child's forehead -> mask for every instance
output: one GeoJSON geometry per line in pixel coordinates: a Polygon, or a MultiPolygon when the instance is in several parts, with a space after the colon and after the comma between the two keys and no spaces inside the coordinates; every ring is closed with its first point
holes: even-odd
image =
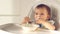
{"type": "Polygon", "coordinates": [[[35,10],[33,11],[38,12],[48,12],[46,8],[35,8],[35,10]]]}

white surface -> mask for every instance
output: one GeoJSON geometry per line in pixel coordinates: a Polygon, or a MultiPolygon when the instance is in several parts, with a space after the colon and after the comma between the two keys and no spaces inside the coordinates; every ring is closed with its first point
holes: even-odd
{"type": "Polygon", "coordinates": [[[34,32],[26,32],[21,29],[21,27],[15,24],[8,24],[1,26],[2,28],[2,30],[9,32],[15,33],[18,34],[60,34],[60,31],[55,31],[47,30],[36,32],[38,31],[34,32]]]}
{"type": "Polygon", "coordinates": [[[0,16],[0,25],[3,25],[8,23],[12,23],[13,22],[13,18],[15,17],[5,16],[0,16]]]}
{"type": "Polygon", "coordinates": [[[0,34],[14,34],[9,32],[8,32],[1,30],[0,29],[0,34]]]}
{"type": "Polygon", "coordinates": [[[0,0],[0,15],[9,15],[13,14],[13,1],[11,0],[0,0]]]}

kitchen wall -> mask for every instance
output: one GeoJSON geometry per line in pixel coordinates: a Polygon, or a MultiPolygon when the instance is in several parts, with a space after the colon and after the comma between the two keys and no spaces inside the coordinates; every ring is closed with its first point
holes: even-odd
{"type": "Polygon", "coordinates": [[[0,25],[8,23],[15,23],[14,19],[15,20],[19,15],[20,17],[20,13],[18,7],[19,7],[18,4],[18,0],[0,0],[0,25]]]}

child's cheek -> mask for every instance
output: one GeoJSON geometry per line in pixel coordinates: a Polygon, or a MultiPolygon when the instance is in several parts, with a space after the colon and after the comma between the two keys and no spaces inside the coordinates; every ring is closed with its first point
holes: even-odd
{"type": "Polygon", "coordinates": [[[46,16],[45,15],[44,20],[47,20],[49,18],[46,16]]]}
{"type": "Polygon", "coordinates": [[[37,18],[36,14],[34,17],[35,21],[37,18]]]}
{"type": "Polygon", "coordinates": [[[38,20],[40,18],[37,16],[35,16],[35,20],[38,20]]]}

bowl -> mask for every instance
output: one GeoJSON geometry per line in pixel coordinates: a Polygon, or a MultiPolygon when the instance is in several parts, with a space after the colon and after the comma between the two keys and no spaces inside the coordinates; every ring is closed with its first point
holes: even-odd
{"type": "Polygon", "coordinates": [[[33,31],[40,26],[36,25],[37,24],[23,24],[22,26],[21,24],[22,30],[22,31],[26,32],[33,31]]]}

